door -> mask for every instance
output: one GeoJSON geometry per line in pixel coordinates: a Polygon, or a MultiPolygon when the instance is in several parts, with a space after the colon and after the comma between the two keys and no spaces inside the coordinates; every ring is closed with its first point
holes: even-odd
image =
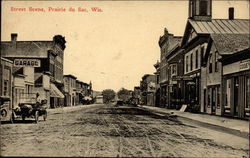
{"type": "Polygon", "coordinates": [[[212,97],[211,95],[212,99],[211,97],[212,101],[212,106],[211,104],[212,108],[212,114],[215,114],[216,108],[216,94],[215,87],[213,87],[212,90],[212,97]]]}
{"type": "Polygon", "coordinates": [[[234,78],[234,116],[237,116],[238,114],[238,104],[239,98],[238,100],[239,96],[239,80],[238,76],[234,78]]]}

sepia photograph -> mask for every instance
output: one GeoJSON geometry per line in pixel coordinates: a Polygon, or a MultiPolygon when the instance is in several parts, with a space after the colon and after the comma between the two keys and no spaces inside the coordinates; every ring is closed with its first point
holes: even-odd
{"type": "Polygon", "coordinates": [[[91,0],[1,0],[0,91],[0,157],[154,157],[187,158],[248,158],[250,154],[249,150],[250,81],[250,0],[244,0],[91,0]]]}

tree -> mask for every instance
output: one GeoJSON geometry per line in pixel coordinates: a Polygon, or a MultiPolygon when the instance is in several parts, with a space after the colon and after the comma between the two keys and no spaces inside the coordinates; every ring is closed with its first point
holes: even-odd
{"type": "Polygon", "coordinates": [[[116,94],[114,90],[110,89],[105,89],[105,91],[104,89],[102,93],[103,97],[103,101],[104,103],[108,103],[112,100],[114,99],[116,94]]]}
{"type": "Polygon", "coordinates": [[[130,98],[130,94],[129,90],[125,89],[126,88],[121,88],[117,93],[119,99],[125,102],[129,100],[130,98]]]}

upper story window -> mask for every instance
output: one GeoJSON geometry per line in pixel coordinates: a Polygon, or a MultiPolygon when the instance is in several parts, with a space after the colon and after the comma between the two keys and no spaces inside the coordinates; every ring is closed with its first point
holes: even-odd
{"type": "Polygon", "coordinates": [[[218,72],[218,52],[216,50],[215,55],[215,72],[218,72]]]}
{"type": "Polygon", "coordinates": [[[190,59],[190,71],[194,70],[193,69],[193,54],[191,54],[190,59]]]}
{"type": "Polygon", "coordinates": [[[212,55],[210,53],[209,60],[209,73],[212,73],[212,55]]]}
{"type": "Polygon", "coordinates": [[[208,1],[206,0],[200,0],[200,6],[199,11],[200,15],[208,15],[208,1]]]}
{"type": "Polygon", "coordinates": [[[198,50],[196,50],[195,55],[195,67],[197,70],[198,66],[198,50]]]}
{"type": "Polygon", "coordinates": [[[171,76],[173,76],[177,75],[177,66],[178,65],[174,64],[172,65],[171,66],[171,76]]]}
{"type": "Polygon", "coordinates": [[[186,72],[188,72],[188,63],[189,61],[188,56],[186,56],[186,72]]]}

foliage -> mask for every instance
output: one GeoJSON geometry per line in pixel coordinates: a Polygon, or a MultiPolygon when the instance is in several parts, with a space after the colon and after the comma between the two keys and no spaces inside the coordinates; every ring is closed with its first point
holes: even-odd
{"type": "Polygon", "coordinates": [[[102,93],[103,95],[103,101],[104,103],[108,103],[112,100],[114,99],[116,94],[114,90],[110,89],[105,89],[105,91],[104,89],[102,93]]]}
{"type": "Polygon", "coordinates": [[[130,94],[129,90],[125,89],[126,88],[122,88],[117,92],[118,98],[119,99],[126,102],[127,101],[130,99],[130,94]]]}

